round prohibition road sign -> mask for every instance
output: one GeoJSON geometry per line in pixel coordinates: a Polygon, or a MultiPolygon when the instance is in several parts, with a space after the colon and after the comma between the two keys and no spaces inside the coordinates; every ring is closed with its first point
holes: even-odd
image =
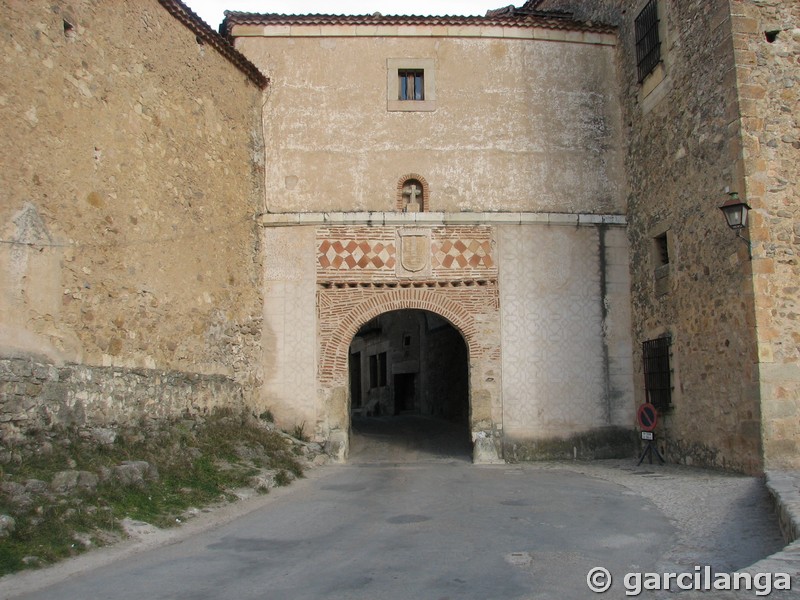
{"type": "Polygon", "coordinates": [[[656,408],[650,403],[646,403],[639,406],[637,413],[637,420],[642,431],[651,432],[656,428],[658,417],[656,408]]]}

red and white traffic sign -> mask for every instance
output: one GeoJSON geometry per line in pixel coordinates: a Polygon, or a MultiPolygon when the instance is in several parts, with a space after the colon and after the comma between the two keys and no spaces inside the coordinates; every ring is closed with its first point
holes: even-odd
{"type": "Polygon", "coordinates": [[[642,431],[651,432],[656,428],[658,417],[657,409],[650,403],[646,403],[639,406],[637,413],[637,421],[642,431]]]}

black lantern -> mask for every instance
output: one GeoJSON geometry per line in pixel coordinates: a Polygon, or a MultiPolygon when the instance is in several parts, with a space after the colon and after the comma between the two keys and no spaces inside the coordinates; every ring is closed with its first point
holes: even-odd
{"type": "Polygon", "coordinates": [[[741,230],[747,226],[748,211],[752,208],[746,203],[740,200],[737,192],[729,192],[729,198],[723,205],[718,208],[723,212],[729,227],[735,231],[737,236],[747,244],[748,250],[748,256],[752,261],[752,252],[750,240],[741,235],[741,230]]]}
{"type": "Polygon", "coordinates": [[[746,227],[747,223],[748,211],[750,210],[750,206],[740,200],[737,192],[731,192],[729,200],[719,207],[724,214],[728,225],[731,229],[738,230],[746,227]]]}

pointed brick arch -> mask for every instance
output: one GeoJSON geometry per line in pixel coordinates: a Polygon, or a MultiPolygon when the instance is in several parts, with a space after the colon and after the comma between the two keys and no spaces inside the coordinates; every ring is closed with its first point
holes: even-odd
{"type": "MultiPolygon", "coordinates": [[[[348,370],[348,357],[350,345],[358,330],[370,320],[384,313],[398,310],[413,309],[425,310],[436,314],[446,319],[464,338],[472,362],[474,352],[481,346],[475,342],[477,333],[474,317],[470,310],[448,294],[446,289],[410,286],[378,291],[380,292],[354,302],[354,296],[350,296],[349,306],[345,314],[339,318],[326,336],[323,331],[319,369],[319,380],[322,385],[344,385],[347,380],[348,370]]],[[[321,309],[320,318],[324,326],[325,315],[321,309]]]]}

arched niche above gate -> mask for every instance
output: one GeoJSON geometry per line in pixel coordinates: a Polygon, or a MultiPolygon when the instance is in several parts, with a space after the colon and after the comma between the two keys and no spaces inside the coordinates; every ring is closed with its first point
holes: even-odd
{"type": "Polygon", "coordinates": [[[430,210],[429,203],[429,189],[428,182],[421,175],[414,173],[410,173],[405,175],[398,180],[396,194],[396,210],[403,212],[424,212],[430,210]]]}

